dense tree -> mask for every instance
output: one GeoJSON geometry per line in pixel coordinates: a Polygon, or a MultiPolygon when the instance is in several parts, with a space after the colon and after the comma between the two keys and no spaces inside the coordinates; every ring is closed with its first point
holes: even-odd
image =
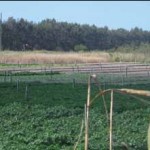
{"type": "Polygon", "coordinates": [[[105,50],[113,48],[117,48],[118,46],[129,45],[133,45],[138,46],[142,43],[150,43],[150,31],[144,31],[137,27],[134,28],[129,31],[121,28],[116,30],[110,30],[107,26],[99,28],[94,25],[90,26],[87,24],[81,25],[76,23],[58,22],[54,19],[47,19],[40,21],[42,22],[36,23],[30,22],[22,18],[17,20],[10,16],[7,20],[2,23],[2,30],[3,28],[2,37],[3,49],[17,50],[19,51],[25,49],[33,49],[60,50],[69,51],[82,46],[86,47],[86,49],[90,50],[94,50],[96,49],[101,50],[105,50]]]}

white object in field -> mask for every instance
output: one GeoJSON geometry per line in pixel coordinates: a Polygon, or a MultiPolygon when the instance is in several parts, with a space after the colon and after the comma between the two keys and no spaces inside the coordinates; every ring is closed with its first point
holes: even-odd
{"type": "Polygon", "coordinates": [[[94,75],[91,75],[91,77],[96,78],[96,74],[92,74],[94,75]]]}

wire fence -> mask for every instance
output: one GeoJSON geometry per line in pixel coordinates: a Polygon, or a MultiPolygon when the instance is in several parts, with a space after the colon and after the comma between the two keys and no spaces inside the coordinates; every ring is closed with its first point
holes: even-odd
{"type": "Polygon", "coordinates": [[[97,79],[104,85],[115,84],[123,85],[130,84],[143,84],[150,83],[150,65],[148,64],[122,63],[97,63],[93,64],[87,63],[89,64],[82,64],[82,66],[75,64],[77,66],[69,67],[55,67],[47,68],[49,67],[41,68],[35,68],[37,69],[29,68],[22,68],[0,69],[0,82],[32,82],[53,83],[72,83],[74,84],[79,83],[83,83],[81,84],[87,83],[88,77],[91,74],[95,74],[97,75],[97,79]]]}

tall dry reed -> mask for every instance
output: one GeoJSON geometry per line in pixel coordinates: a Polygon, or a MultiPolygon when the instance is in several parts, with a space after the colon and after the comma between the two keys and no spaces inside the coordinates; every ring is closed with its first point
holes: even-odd
{"type": "Polygon", "coordinates": [[[30,52],[32,51],[26,52],[18,52],[6,51],[4,52],[0,52],[0,63],[16,64],[20,63],[21,64],[46,64],[50,63],[61,64],[66,63],[64,64],[75,63],[91,63],[108,62],[109,60],[109,54],[104,52],[82,52],[84,53],[78,52],[56,52],[40,51],[36,51],[30,52]]]}
{"type": "Polygon", "coordinates": [[[105,52],[100,51],[84,52],[58,52],[46,51],[42,50],[40,51],[30,51],[22,52],[8,51],[4,51],[0,52],[0,63],[11,64],[54,64],[62,64],[81,63],[93,63],[110,62],[114,62],[118,61],[125,62],[150,62],[150,58],[148,54],[144,53],[130,53],[112,52],[112,53],[104,51],[105,52]]]}

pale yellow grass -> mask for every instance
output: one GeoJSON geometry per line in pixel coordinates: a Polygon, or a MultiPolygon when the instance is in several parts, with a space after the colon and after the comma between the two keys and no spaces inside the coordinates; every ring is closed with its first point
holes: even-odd
{"type": "Polygon", "coordinates": [[[148,53],[134,52],[127,53],[119,52],[114,52],[110,54],[111,58],[110,62],[111,61],[115,61],[124,62],[150,62],[150,54],[148,53]]]}
{"type": "Polygon", "coordinates": [[[0,63],[11,64],[63,64],[82,63],[92,63],[111,62],[117,62],[115,61],[122,62],[150,62],[150,54],[142,53],[131,53],[111,52],[102,52],[98,51],[88,52],[60,52],[44,51],[40,50],[42,51],[32,51],[22,52],[8,51],[4,51],[0,52],[0,63]]]}
{"type": "Polygon", "coordinates": [[[61,64],[78,63],[91,63],[108,62],[110,59],[110,57],[108,53],[104,52],[67,52],[58,52],[40,51],[36,51],[30,52],[32,51],[26,52],[19,52],[7,51],[3,51],[5,52],[0,52],[0,63],[15,64],[51,64],[51,63],[56,64],[61,64]]]}

